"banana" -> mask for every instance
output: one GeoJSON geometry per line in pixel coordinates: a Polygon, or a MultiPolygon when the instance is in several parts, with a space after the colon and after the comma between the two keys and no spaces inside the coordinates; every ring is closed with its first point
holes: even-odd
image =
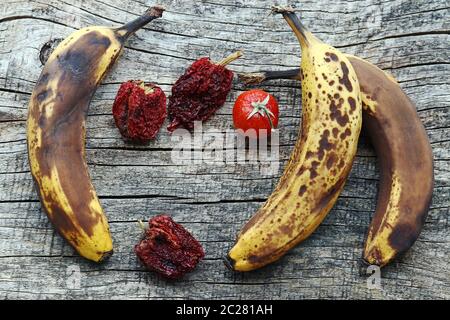
{"type": "Polygon", "coordinates": [[[237,271],[250,271],[266,265],[278,259],[290,249],[310,235],[319,225],[333,206],[344,185],[350,171],[355,154],[362,121],[362,110],[359,84],[354,71],[348,59],[338,50],[322,42],[304,27],[292,10],[276,7],[274,11],[282,14],[295,33],[300,43],[302,51],[302,102],[303,110],[300,134],[278,185],[265,203],[243,228],[239,234],[236,243],[230,251],[226,261],[231,268],[237,271]]]}
{"type": "Polygon", "coordinates": [[[431,201],[434,183],[433,155],[429,140],[424,127],[418,116],[415,105],[403,91],[394,78],[368,62],[352,56],[351,61],[360,82],[363,94],[363,103],[364,113],[363,122],[379,159],[380,169],[380,182],[376,210],[370,225],[364,248],[363,258],[367,263],[383,267],[394,259],[408,250],[414,243],[418,237],[425,221],[431,201]]]}
{"type": "Polygon", "coordinates": [[[93,26],[81,29],[68,36],[55,50],[50,56],[43,69],[31,96],[27,122],[27,140],[30,169],[44,210],[56,229],[75,249],[80,255],[90,260],[100,262],[112,254],[113,248],[108,223],[90,179],[85,158],[85,120],[91,99],[104,75],[111,67],[119,56],[127,38],[146,24],[162,15],[163,8],[155,5],[143,15],[133,21],[118,28],[112,28],[93,26]]]}
{"type": "MultiPolygon", "coordinates": [[[[407,96],[393,77],[369,62],[355,56],[347,55],[355,71],[360,84],[363,110],[363,128],[368,134],[379,159],[381,175],[376,210],[369,228],[363,255],[363,259],[367,264],[384,266],[409,249],[417,239],[425,221],[431,201],[434,181],[433,162],[433,155],[427,134],[412,102],[407,96]]],[[[283,71],[264,71],[244,74],[240,75],[241,80],[248,84],[256,84],[266,80],[275,79],[301,79],[300,69],[291,69],[283,71]]]]}

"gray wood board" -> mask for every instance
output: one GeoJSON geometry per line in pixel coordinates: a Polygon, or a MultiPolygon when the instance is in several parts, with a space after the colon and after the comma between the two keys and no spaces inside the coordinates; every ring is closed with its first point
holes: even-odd
{"type": "MultiPolygon", "coordinates": [[[[393,74],[416,105],[429,135],[434,153],[436,182],[431,209],[421,236],[407,254],[382,271],[382,290],[367,288],[367,274],[361,273],[360,260],[364,239],[375,207],[379,174],[376,156],[363,134],[348,183],[334,208],[311,237],[274,264],[252,273],[235,274],[226,269],[221,259],[231,246],[239,229],[266,199],[275,185],[296,139],[301,113],[299,84],[294,81],[273,81],[262,86],[279,99],[281,111],[280,126],[280,171],[270,176],[261,174],[260,164],[228,163],[224,166],[200,164],[175,165],[170,160],[174,143],[166,130],[162,130],[157,139],[146,146],[133,146],[122,141],[111,115],[111,105],[120,83],[129,79],[142,79],[159,83],[169,96],[171,85],[191,62],[202,55],[217,60],[237,49],[244,50],[245,56],[231,64],[231,68],[237,72],[264,69],[280,70],[299,66],[299,45],[282,17],[268,15],[271,2],[259,0],[239,1],[160,1],[167,9],[162,19],[152,22],[130,39],[120,60],[103,82],[92,101],[87,123],[87,158],[93,181],[109,219],[116,252],[105,264],[97,265],[82,259],[57,235],[40,207],[28,167],[25,130],[28,100],[42,67],[38,57],[42,46],[51,39],[63,38],[75,30],[90,25],[119,25],[140,15],[152,2],[139,0],[65,1],[7,1],[0,3],[0,298],[87,298],[102,299],[204,298],[245,299],[354,298],[409,299],[450,298],[450,214],[450,148],[450,6],[447,0],[399,0],[387,1],[363,0],[330,2],[306,0],[297,3],[303,21],[322,39],[348,53],[359,55],[393,74]],[[196,270],[178,282],[168,282],[142,268],[133,252],[133,246],[141,235],[136,221],[164,212],[171,214],[175,220],[184,224],[204,245],[206,257],[196,270]]],[[[224,131],[232,127],[231,112],[233,101],[245,88],[236,81],[224,107],[204,127],[224,131]]]]}

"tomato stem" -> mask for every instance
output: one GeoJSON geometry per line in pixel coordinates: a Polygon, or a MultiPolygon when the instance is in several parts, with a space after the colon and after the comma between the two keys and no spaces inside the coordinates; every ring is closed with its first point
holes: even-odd
{"type": "Polygon", "coordinates": [[[253,117],[255,114],[260,113],[261,115],[265,115],[268,118],[271,129],[274,129],[274,126],[271,117],[275,117],[275,115],[266,107],[268,102],[269,102],[270,97],[269,93],[266,98],[262,101],[256,101],[251,103],[254,108],[250,114],[248,115],[247,120],[253,117]]]}
{"type": "Polygon", "coordinates": [[[271,129],[274,129],[274,126],[270,115],[271,113],[273,117],[273,113],[269,111],[266,107],[265,109],[263,109],[269,121],[269,122],[271,129]]]}

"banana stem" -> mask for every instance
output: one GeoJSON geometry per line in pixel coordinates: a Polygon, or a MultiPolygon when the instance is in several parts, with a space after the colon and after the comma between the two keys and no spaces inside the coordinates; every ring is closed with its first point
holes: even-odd
{"type": "Polygon", "coordinates": [[[299,41],[302,47],[310,45],[308,39],[312,37],[307,35],[310,34],[309,30],[302,24],[298,17],[295,13],[293,8],[289,7],[273,6],[272,9],[272,13],[276,14],[277,13],[282,14],[284,19],[288,22],[289,26],[291,27],[299,41]]]}
{"type": "Polygon", "coordinates": [[[259,84],[263,82],[268,80],[285,79],[300,80],[300,68],[292,69],[281,71],[264,71],[249,73],[238,73],[238,77],[240,81],[247,85],[252,85],[259,84]]]}
{"type": "Polygon", "coordinates": [[[118,28],[116,30],[121,37],[122,37],[124,41],[138,30],[153,20],[161,17],[165,9],[160,5],[156,5],[151,7],[142,15],[134,20],[129,22],[118,28]]]}

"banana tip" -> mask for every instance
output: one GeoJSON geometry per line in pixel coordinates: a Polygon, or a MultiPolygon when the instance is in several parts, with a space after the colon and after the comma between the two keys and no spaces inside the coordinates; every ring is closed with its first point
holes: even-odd
{"type": "Polygon", "coordinates": [[[113,250],[109,250],[111,251],[108,251],[102,254],[102,255],[98,261],[99,262],[103,262],[109,259],[113,254],[113,250]]]}
{"type": "Polygon", "coordinates": [[[235,261],[230,257],[228,256],[230,255],[227,255],[223,257],[223,261],[225,265],[229,270],[234,271],[235,271],[234,267],[235,265],[235,261]]]}
{"type": "Polygon", "coordinates": [[[361,258],[359,261],[359,272],[360,276],[365,276],[373,271],[369,270],[369,267],[374,266],[381,268],[381,266],[377,263],[371,263],[365,258],[361,258]]]}

